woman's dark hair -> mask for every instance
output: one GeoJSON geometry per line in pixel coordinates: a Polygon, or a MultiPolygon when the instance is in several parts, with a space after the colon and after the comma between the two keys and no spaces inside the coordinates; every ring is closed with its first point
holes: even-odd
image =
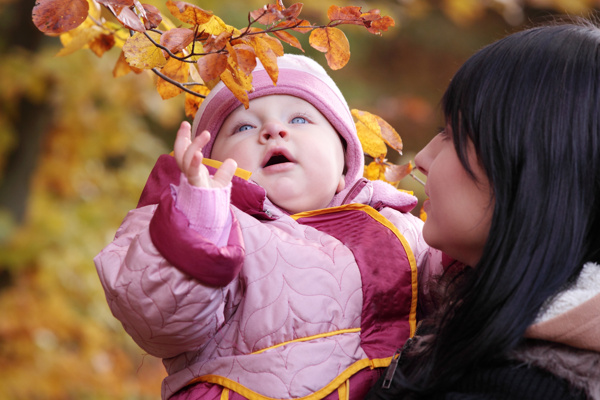
{"type": "Polygon", "coordinates": [[[426,393],[444,390],[469,370],[499,358],[518,345],[545,302],[578,275],[584,262],[600,260],[600,30],[590,22],[581,22],[538,27],[510,35],[480,50],[463,65],[453,78],[442,100],[447,123],[451,128],[457,153],[466,170],[471,172],[466,153],[468,141],[473,143],[479,160],[492,186],[495,202],[490,232],[479,263],[467,269],[452,281],[443,315],[425,323],[436,334],[426,349],[401,369],[402,386],[426,393]]]}

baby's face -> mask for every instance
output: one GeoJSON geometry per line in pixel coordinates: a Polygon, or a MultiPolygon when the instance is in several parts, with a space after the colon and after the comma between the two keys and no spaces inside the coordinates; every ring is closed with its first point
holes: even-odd
{"type": "Polygon", "coordinates": [[[211,158],[222,161],[230,157],[237,162],[239,167],[252,172],[251,179],[267,190],[267,195],[272,202],[291,213],[324,208],[330,203],[335,194],[344,188],[344,150],[340,139],[336,131],[325,117],[311,104],[299,98],[287,95],[270,95],[251,100],[248,109],[240,106],[227,117],[218,133],[211,151],[211,158]]]}

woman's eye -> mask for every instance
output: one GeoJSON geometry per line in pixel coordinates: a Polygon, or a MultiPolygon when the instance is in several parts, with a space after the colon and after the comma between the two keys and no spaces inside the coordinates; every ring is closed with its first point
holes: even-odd
{"type": "Polygon", "coordinates": [[[253,129],[253,126],[248,124],[244,124],[246,125],[242,125],[235,131],[239,132],[253,129]]]}
{"type": "Polygon", "coordinates": [[[307,123],[306,119],[303,117],[296,117],[291,120],[292,125],[293,124],[303,124],[307,123]]]}

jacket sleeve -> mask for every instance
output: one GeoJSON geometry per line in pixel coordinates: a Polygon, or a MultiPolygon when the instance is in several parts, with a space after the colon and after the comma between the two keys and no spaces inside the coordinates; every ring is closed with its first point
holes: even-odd
{"type": "Polygon", "coordinates": [[[422,316],[430,313],[435,305],[430,288],[432,284],[435,285],[436,277],[442,274],[448,259],[442,252],[429,246],[425,241],[422,234],[423,221],[410,213],[404,213],[388,208],[384,208],[381,213],[395,225],[407,240],[415,257],[418,271],[418,315],[422,316]]]}
{"type": "Polygon", "coordinates": [[[187,219],[175,206],[170,187],[161,185],[164,190],[158,204],[143,205],[129,212],[112,242],[95,257],[94,261],[111,311],[138,345],[150,354],[163,358],[169,358],[185,352],[197,350],[212,338],[227,316],[228,310],[236,304],[239,293],[237,275],[243,263],[243,244],[238,223],[233,219],[226,245],[219,247],[190,228],[187,219]]]}

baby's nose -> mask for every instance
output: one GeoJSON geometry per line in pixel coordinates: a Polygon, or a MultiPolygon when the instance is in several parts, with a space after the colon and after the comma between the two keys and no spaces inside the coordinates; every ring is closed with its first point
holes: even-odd
{"type": "Polygon", "coordinates": [[[287,139],[289,134],[287,127],[282,123],[278,121],[270,121],[265,123],[261,132],[261,140],[267,141],[273,139],[287,139]]]}

